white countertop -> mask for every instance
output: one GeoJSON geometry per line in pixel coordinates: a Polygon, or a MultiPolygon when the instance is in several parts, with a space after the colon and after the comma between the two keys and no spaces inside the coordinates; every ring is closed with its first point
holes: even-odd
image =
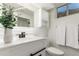
{"type": "Polygon", "coordinates": [[[14,46],[25,43],[27,43],[39,40],[45,39],[45,37],[43,37],[31,36],[32,37],[28,37],[24,39],[25,38],[22,38],[12,42],[7,44],[3,43],[0,44],[0,49],[9,47],[14,46]]]}

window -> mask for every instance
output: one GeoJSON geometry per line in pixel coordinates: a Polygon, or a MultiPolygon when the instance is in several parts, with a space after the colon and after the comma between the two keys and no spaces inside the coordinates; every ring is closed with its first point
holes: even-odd
{"type": "Polygon", "coordinates": [[[72,3],[68,4],[68,6],[69,14],[73,14],[79,12],[79,3],[72,3]]]}
{"type": "Polygon", "coordinates": [[[79,3],[68,3],[70,4],[66,4],[62,6],[57,8],[57,18],[65,16],[72,14],[77,13],[79,12],[79,3]]]}
{"type": "Polygon", "coordinates": [[[66,6],[61,6],[63,7],[59,7],[57,10],[57,17],[67,16],[66,15],[66,6]]]}

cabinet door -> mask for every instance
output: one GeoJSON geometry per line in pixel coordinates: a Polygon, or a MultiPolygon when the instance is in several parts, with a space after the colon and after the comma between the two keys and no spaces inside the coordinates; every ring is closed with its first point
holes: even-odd
{"type": "Polygon", "coordinates": [[[63,24],[58,24],[56,28],[56,43],[61,45],[65,45],[65,25],[63,24]]]}
{"type": "Polygon", "coordinates": [[[78,48],[78,25],[70,24],[67,25],[67,29],[66,40],[66,45],[74,48],[78,48]]]}
{"type": "MultiPolygon", "coordinates": [[[[32,41],[32,42],[26,42],[26,43],[23,43],[18,45],[11,46],[2,48],[2,49],[0,48],[0,56],[30,56],[31,53],[34,53],[40,50],[39,50],[44,48],[47,47],[47,44],[48,43],[46,39],[40,39],[40,40],[32,41]]],[[[43,55],[43,53],[46,53],[42,51],[42,52],[39,53],[39,56],[40,54],[43,55]]],[[[15,43],[16,43],[16,42],[15,43]]],[[[45,55],[45,54],[44,55],[45,55]]]]}

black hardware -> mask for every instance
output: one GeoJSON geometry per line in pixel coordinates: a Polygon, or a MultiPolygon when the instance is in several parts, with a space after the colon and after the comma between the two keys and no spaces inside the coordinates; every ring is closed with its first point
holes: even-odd
{"type": "Polygon", "coordinates": [[[21,34],[19,34],[19,38],[25,38],[25,32],[21,32],[21,34]]]}
{"type": "MultiPolygon", "coordinates": [[[[34,53],[31,53],[30,56],[33,56],[44,50],[45,48],[42,49],[34,53]]],[[[38,56],[43,56],[41,54],[38,56]]]]}

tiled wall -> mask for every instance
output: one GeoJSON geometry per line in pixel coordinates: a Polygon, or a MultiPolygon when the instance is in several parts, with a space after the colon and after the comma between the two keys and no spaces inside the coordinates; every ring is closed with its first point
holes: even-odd
{"type": "MultiPolygon", "coordinates": [[[[37,28],[27,27],[14,27],[13,32],[12,36],[13,34],[13,41],[18,40],[19,39],[19,35],[21,32],[25,32],[26,34],[26,36],[31,35],[40,36],[44,37],[47,36],[47,32],[46,28],[42,27],[37,28]]],[[[0,42],[3,42],[4,36],[4,28],[0,28],[0,42]]]]}
{"type": "Polygon", "coordinates": [[[20,32],[25,32],[27,37],[27,35],[32,35],[44,37],[46,36],[47,38],[47,29],[43,27],[36,28],[28,27],[15,27],[13,30],[13,39],[16,40],[16,38],[19,39],[18,36],[18,34],[22,33],[20,32]]]}
{"type": "MultiPolygon", "coordinates": [[[[26,34],[29,33],[29,34],[33,33],[33,28],[28,28],[30,27],[26,28],[28,27],[15,27],[13,30],[13,41],[17,40],[18,38],[19,40],[19,34],[22,32],[26,32],[26,34]]],[[[0,27],[0,43],[4,42],[4,28],[0,27]]]]}
{"type": "Polygon", "coordinates": [[[21,34],[21,32],[25,32],[26,36],[30,34],[32,34],[34,29],[29,27],[15,27],[13,30],[13,41],[20,39],[19,38],[19,34],[21,34]]]}

